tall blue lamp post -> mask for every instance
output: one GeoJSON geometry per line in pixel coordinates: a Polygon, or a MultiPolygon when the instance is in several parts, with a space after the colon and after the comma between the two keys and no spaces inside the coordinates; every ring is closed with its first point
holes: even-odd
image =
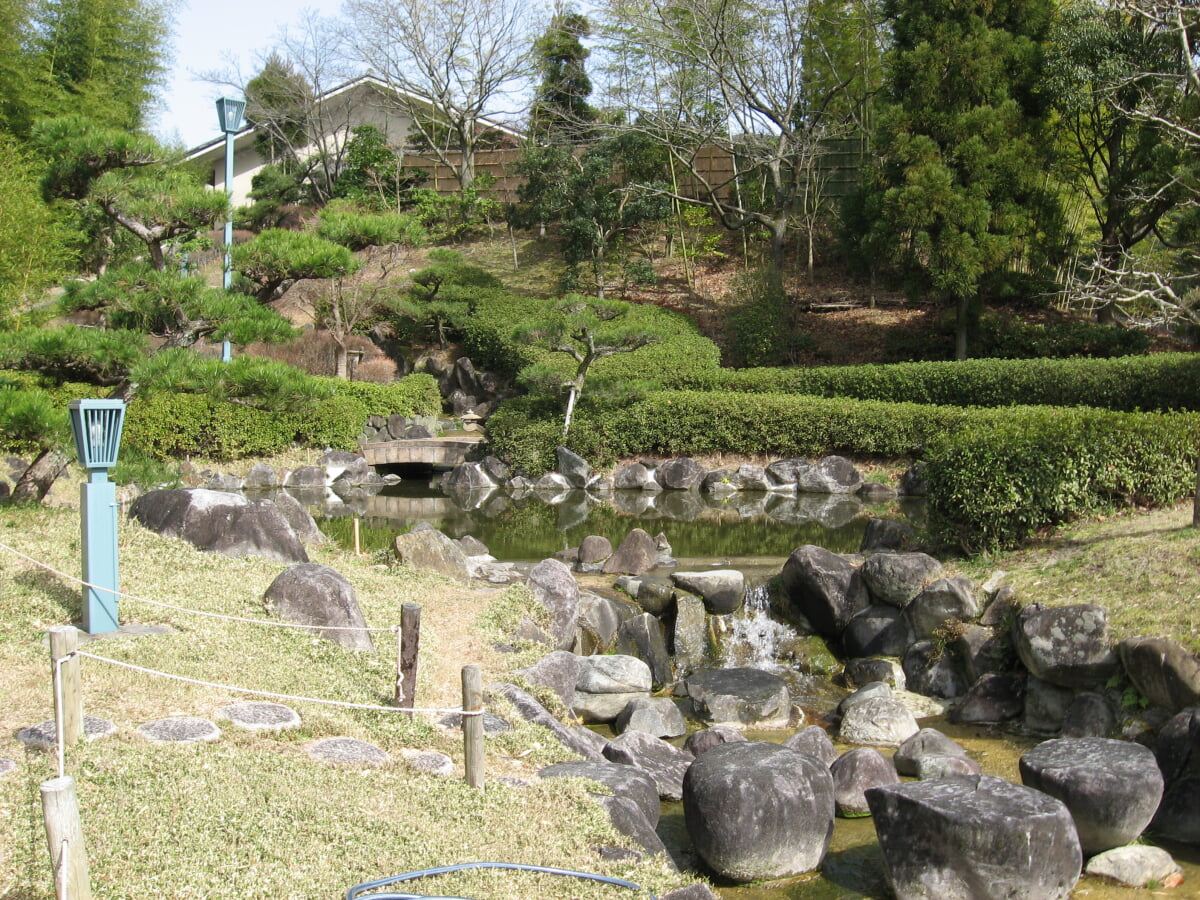
{"type": "Polygon", "coordinates": [[[117,504],[114,484],[108,480],[108,471],[116,465],[126,404],[123,400],[77,399],[69,403],[71,426],[80,463],[88,470],[88,481],[81,485],[81,513],[83,560],[83,629],[90,634],[107,633],[118,629],[117,593],[118,589],[117,504]]]}
{"type": "MultiPolygon", "coordinates": [[[[246,104],[244,100],[225,97],[217,100],[216,105],[220,129],[225,135],[225,188],[232,204],[234,169],[234,144],[235,134],[240,128],[246,104]]],[[[233,239],[232,207],[225,223],[224,236],[224,254],[223,287],[227,290],[231,287],[232,275],[231,250],[233,239]]],[[[222,350],[222,360],[228,362],[232,357],[231,342],[225,338],[222,350]]]]}

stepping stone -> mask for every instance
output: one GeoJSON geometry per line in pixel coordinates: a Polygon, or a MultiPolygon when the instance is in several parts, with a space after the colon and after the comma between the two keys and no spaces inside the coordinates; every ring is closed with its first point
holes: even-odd
{"type": "Polygon", "coordinates": [[[151,742],[177,742],[182,743],[213,742],[219,740],[222,731],[211,721],[198,717],[179,716],[160,719],[139,726],[136,730],[151,742]]]}
{"type": "Polygon", "coordinates": [[[1154,882],[1165,888],[1173,888],[1183,881],[1182,869],[1166,850],[1148,845],[1131,845],[1110,850],[1092,857],[1087,863],[1084,871],[1090,876],[1105,879],[1118,884],[1135,888],[1145,888],[1154,882]]]}
{"type": "MultiPolygon", "coordinates": [[[[38,749],[52,749],[56,747],[57,735],[55,720],[50,720],[19,730],[15,735],[16,739],[27,747],[38,749]]],[[[84,738],[89,741],[100,739],[116,733],[118,727],[112,722],[103,718],[84,716],[84,738]]]]}
{"type": "Polygon", "coordinates": [[[444,777],[452,777],[455,773],[454,764],[450,757],[445,754],[436,751],[407,749],[401,749],[401,754],[410,768],[423,773],[444,777]]]}
{"type": "Polygon", "coordinates": [[[300,716],[293,710],[281,703],[256,702],[241,702],[219,707],[216,711],[217,716],[240,728],[251,731],[280,731],[297,727],[301,724],[300,716]]]}
{"type": "MultiPolygon", "coordinates": [[[[497,715],[485,712],[483,716],[485,735],[491,736],[504,733],[512,730],[512,724],[505,719],[497,715]]],[[[443,727],[461,729],[464,716],[460,713],[452,713],[439,720],[438,724],[443,727]]]]}
{"type": "Polygon", "coordinates": [[[341,764],[369,766],[381,766],[390,762],[390,756],[378,747],[362,740],[345,737],[332,737],[318,740],[307,746],[306,752],[311,758],[326,762],[341,764]]]}
{"type": "Polygon", "coordinates": [[[3,778],[17,769],[17,763],[10,759],[0,758],[0,778],[3,778]]]}

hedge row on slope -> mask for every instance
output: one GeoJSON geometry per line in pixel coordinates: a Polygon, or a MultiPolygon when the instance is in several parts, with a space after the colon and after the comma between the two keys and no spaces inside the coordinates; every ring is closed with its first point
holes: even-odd
{"type": "Polygon", "coordinates": [[[387,385],[331,379],[318,379],[333,388],[333,396],[301,412],[268,411],[198,393],[160,392],[129,404],[122,443],[135,447],[149,456],[163,460],[195,456],[224,460],[279,453],[296,444],[308,447],[356,450],[357,438],[369,415],[437,415],[441,409],[441,399],[435,380],[427,374],[415,374],[387,385]]]}
{"type": "Polygon", "coordinates": [[[1162,506],[1191,496],[1197,485],[1196,463],[1200,429],[1200,415],[1191,413],[1127,414],[1091,409],[1022,409],[1019,415],[978,420],[931,443],[927,453],[930,525],[934,537],[970,553],[1012,547],[1042,530],[1099,511],[1127,505],[1162,506]]]}
{"type": "Polygon", "coordinates": [[[1200,409],[1200,354],[1177,353],[1104,359],[1042,359],[1008,360],[993,359],[832,367],[681,371],[677,384],[701,390],[720,390],[753,393],[790,393],[880,401],[992,407],[1015,405],[1088,406],[1126,412],[1200,409]]]}

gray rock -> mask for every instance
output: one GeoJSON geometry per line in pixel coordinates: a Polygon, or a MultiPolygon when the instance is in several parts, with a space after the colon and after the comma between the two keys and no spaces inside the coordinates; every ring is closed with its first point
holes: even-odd
{"type": "Polygon", "coordinates": [[[299,727],[301,723],[299,715],[289,707],[276,703],[253,701],[245,701],[219,707],[216,711],[217,716],[226,720],[237,727],[250,731],[277,732],[299,727]]]}
{"type": "Polygon", "coordinates": [[[618,628],[615,639],[614,646],[618,654],[632,655],[642,660],[650,667],[655,688],[670,684],[673,680],[673,665],[671,657],[667,649],[663,627],[656,618],[648,614],[644,614],[626,619],[618,628]]]}
{"type": "Polygon", "coordinates": [[[797,490],[801,492],[816,493],[853,493],[859,490],[863,483],[862,475],[849,460],[839,456],[827,456],[807,468],[797,467],[797,490]]]}
{"type": "Polygon", "coordinates": [[[1175,641],[1153,637],[1136,637],[1121,642],[1118,646],[1118,653],[1130,680],[1140,693],[1155,705],[1174,712],[1200,703],[1200,658],[1175,641]]]}
{"type": "Polygon", "coordinates": [[[496,482],[482,463],[476,462],[466,462],[460,464],[448,472],[442,479],[443,487],[459,492],[467,492],[491,490],[496,486],[496,482]]]}
{"type": "Polygon", "coordinates": [[[500,484],[507,482],[510,478],[512,474],[509,466],[494,455],[489,454],[479,463],[484,471],[495,483],[500,484]]]}
{"type": "Polygon", "coordinates": [[[901,477],[898,489],[900,494],[912,497],[922,497],[927,496],[928,486],[925,472],[926,464],[920,461],[913,464],[901,477]]]}
{"type": "Polygon", "coordinates": [[[230,557],[259,556],[281,562],[308,562],[308,556],[302,544],[283,514],[275,504],[266,500],[250,501],[242,495],[216,491],[172,489],[150,491],[137,498],[130,507],[130,517],[149,529],[165,536],[179,538],[202,550],[216,552],[230,557]]]}
{"type": "Polygon", "coordinates": [[[213,472],[205,472],[201,474],[204,479],[203,485],[205,489],[234,492],[242,490],[243,484],[242,479],[232,474],[213,472]]]}
{"type": "Polygon", "coordinates": [[[455,767],[452,759],[445,754],[437,751],[404,748],[399,751],[409,768],[420,773],[446,778],[455,776],[455,767]]]}
{"type": "Polygon", "coordinates": [[[951,645],[952,650],[961,663],[967,680],[972,683],[984,675],[1012,668],[1015,657],[1009,632],[994,629],[971,623],[967,623],[957,629],[957,634],[951,645]]]}
{"type": "Polygon", "coordinates": [[[785,682],[777,676],[759,669],[749,668],[697,670],[687,677],[685,687],[698,719],[710,725],[726,725],[737,727],[779,728],[787,726],[791,711],[790,696],[785,682]]]}
{"type": "Polygon", "coordinates": [[[973,724],[999,724],[1020,716],[1024,708],[1024,679],[1019,675],[1011,673],[988,673],[971,685],[952,712],[951,720],[958,723],[973,724]]]}
{"type": "Polygon", "coordinates": [[[1010,628],[1021,608],[1021,604],[1015,589],[1010,585],[1005,584],[998,587],[979,619],[979,624],[989,627],[1000,628],[1010,628]]]}
{"type": "Polygon", "coordinates": [[[614,721],[614,729],[619,735],[631,731],[639,731],[660,738],[674,738],[686,734],[687,728],[680,710],[670,698],[662,697],[645,697],[630,700],[614,721]]]}
{"type": "Polygon", "coordinates": [[[951,699],[962,695],[968,686],[956,656],[942,651],[931,641],[925,640],[912,644],[905,653],[902,662],[909,690],[929,696],[951,699]]]}
{"type": "Polygon", "coordinates": [[[698,756],[720,744],[734,742],[743,742],[748,739],[738,730],[728,726],[717,725],[702,729],[694,732],[688,736],[684,744],[684,750],[698,756]]]}
{"type": "Polygon", "coordinates": [[[584,538],[579,547],[578,561],[582,565],[589,565],[601,563],[608,559],[613,553],[612,543],[606,537],[592,535],[584,538]]]}
{"type": "Polygon", "coordinates": [[[1065,898],[1079,879],[1082,857],[1070,814],[1061,802],[1045,794],[987,775],[974,777],[908,783],[874,788],[866,792],[883,855],[885,877],[897,900],[935,897],[939,900],[1000,900],[1010,898],[1065,898]]]}
{"type": "Polygon", "coordinates": [[[243,488],[247,490],[262,490],[277,487],[279,483],[278,474],[274,468],[264,463],[254,463],[248,472],[243,483],[243,488]]]}
{"type": "Polygon", "coordinates": [[[849,687],[856,688],[874,682],[886,683],[895,690],[906,691],[907,683],[902,667],[896,658],[853,658],[847,660],[844,666],[843,675],[849,687]]]}
{"type": "Polygon", "coordinates": [[[833,781],[828,768],[811,756],[759,741],[718,745],[696,759],[684,780],[684,813],[687,830],[698,853],[715,873],[738,882],[780,878],[812,871],[822,863],[832,834],[834,817],[833,781]]]}
{"type": "Polygon", "coordinates": [[[816,632],[826,637],[836,638],[840,636],[852,616],[868,605],[868,595],[857,574],[857,569],[844,558],[816,545],[805,545],[795,550],[789,557],[782,570],[781,581],[789,608],[806,619],[816,632]]]}
{"type": "Polygon", "coordinates": [[[936,754],[930,754],[917,759],[915,776],[922,781],[950,778],[960,778],[977,776],[983,773],[978,762],[970,758],[952,755],[936,754]]]}
{"type": "Polygon", "coordinates": [[[949,578],[940,578],[927,585],[907,607],[905,611],[917,639],[929,638],[949,622],[968,622],[979,615],[979,606],[976,597],[976,588],[972,581],[962,575],[949,578]]]}
{"type": "Polygon", "coordinates": [[[674,584],[691,593],[699,596],[703,601],[706,612],[713,615],[724,615],[734,612],[741,607],[745,592],[745,577],[741,571],[730,569],[717,569],[704,571],[673,572],[671,578],[674,584]]]}
{"type": "Polygon", "coordinates": [[[659,822],[661,806],[655,782],[649,775],[636,767],[602,760],[598,761],[579,761],[554,764],[541,769],[537,772],[539,778],[573,777],[587,779],[601,785],[613,794],[627,799],[634,803],[653,829],[659,822]]]}
{"type": "Polygon", "coordinates": [[[155,720],[137,727],[136,731],[148,740],[158,743],[189,743],[214,742],[220,739],[221,731],[213,722],[199,717],[177,716],[155,720]]]}
{"type": "Polygon", "coordinates": [[[1062,719],[1061,735],[1065,738],[1097,737],[1102,738],[1109,737],[1115,729],[1116,721],[1111,705],[1102,694],[1094,692],[1081,692],[1072,699],[1062,719]]]}
{"type": "Polygon", "coordinates": [[[614,474],[613,483],[614,491],[629,490],[641,491],[646,490],[657,491],[661,490],[652,471],[640,463],[635,462],[624,466],[614,474]]]}
{"type": "Polygon", "coordinates": [[[671,643],[677,670],[680,675],[686,675],[701,667],[709,660],[709,636],[708,619],[704,602],[698,598],[685,594],[677,598],[675,616],[671,628],[671,643]]]}
{"type": "Polygon", "coordinates": [[[1200,776],[1188,774],[1171,782],[1164,792],[1162,801],[1151,824],[1151,829],[1154,834],[1166,839],[1192,845],[1200,845],[1200,776]]]}
{"type": "Polygon", "coordinates": [[[666,490],[697,490],[702,483],[706,472],[704,467],[691,458],[684,457],[669,460],[658,467],[656,475],[659,484],[666,490]]]}
{"type": "Polygon", "coordinates": [[[842,645],[846,654],[856,657],[879,656],[901,656],[913,641],[913,632],[903,612],[896,607],[884,604],[873,604],[854,615],[847,624],[842,636],[842,645]]]}
{"type": "Polygon", "coordinates": [[[1030,675],[1026,680],[1025,703],[1023,723],[1025,730],[1035,734],[1054,734],[1060,731],[1064,717],[1074,697],[1074,693],[1071,689],[1052,684],[1030,675]]]}
{"type": "Polygon", "coordinates": [[[455,539],[457,544],[467,557],[486,556],[490,555],[487,547],[479,540],[471,535],[465,535],[460,538],[455,539]]]}
{"type": "Polygon", "coordinates": [[[782,746],[812,756],[828,767],[838,758],[838,753],[827,731],[819,726],[811,725],[800,730],[782,742],[782,746]]]}
{"type": "Polygon", "coordinates": [[[916,541],[915,530],[907,523],[889,519],[874,517],[868,521],[859,549],[859,553],[875,553],[883,551],[898,552],[908,551],[916,541]]]}
{"type": "Polygon", "coordinates": [[[1183,875],[1182,869],[1167,851],[1157,847],[1142,845],[1115,848],[1095,856],[1088,860],[1084,870],[1088,876],[1099,878],[1121,885],[1134,888],[1146,888],[1153,885],[1165,888],[1171,888],[1181,883],[1183,875]]]}
{"type": "Polygon", "coordinates": [[[871,815],[864,792],[869,788],[900,783],[900,779],[892,762],[873,748],[857,748],[844,753],[829,765],[834,784],[836,815],[848,818],[858,818],[871,815]]]}
{"type": "Polygon", "coordinates": [[[327,471],[323,465],[301,466],[285,476],[284,483],[286,487],[299,489],[324,488],[331,482],[327,471]]]}
{"type": "Polygon", "coordinates": [[[1031,604],[1020,611],[1014,624],[1014,643],[1018,656],[1031,673],[1042,680],[1065,687],[1087,689],[1103,684],[1117,669],[1118,659],[1110,644],[1105,610],[1098,605],[1082,604],[1050,609],[1031,604]]]}
{"type": "Polygon", "coordinates": [[[865,504],[872,505],[884,504],[895,499],[898,495],[897,489],[891,485],[877,482],[864,482],[857,492],[858,496],[865,504]]]}
{"type": "Polygon", "coordinates": [[[556,649],[569,650],[573,644],[579,616],[580,594],[578,585],[568,566],[557,560],[547,559],[538,563],[529,573],[527,584],[535,599],[551,613],[550,633],[556,649]]]}
{"type": "MultiPolygon", "coordinates": [[[[27,747],[35,749],[54,749],[57,745],[57,727],[53,719],[17,731],[14,736],[17,741],[27,747]]],[[[111,721],[100,717],[84,716],[83,725],[83,739],[90,742],[116,734],[117,726],[111,721]]]]}
{"type": "Polygon", "coordinates": [[[562,744],[585,759],[596,760],[602,759],[602,755],[596,740],[603,744],[603,738],[586,728],[569,729],[557,720],[532,696],[514,685],[502,683],[489,686],[488,692],[505,698],[514,708],[521,717],[530,723],[544,727],[562,744]]]}
{"type": "Polygon", "coordinates": [[[1163,793],[1163,779],[1152,752],[1143,746],[1130,742],[1097,738],[1045,740],[1019,759],[1022,782],[1064,802],[1074,819],[1083,853],[1088,856],[1130,843],[1150,824],[1163,793]]]}
{"type": "Polygon", "coordinates": [[[265,592],[264,599],[267,610],[285,621],[312,627],[319,636],[349,650],[373,652],[375,648],[364,617],[358,604],[353,586],[342,574],[329,567],[314,563],[301,563],[289,567],[277,576],[265,592]]]}
{"type": "Polygon", "coordinates": [[[313,517],[301,503],[285,491],[279,491],[274,495],[273,502],[290,526],[302,544],[306,545],[321,543],[325,543],[328,539],[320,529],[313,517]]]}
{"type": "Polygon", "coordinates": [[[968,758],[966,750],[953,740],[938,730],[931,728],[923,728],[899,745],[893,757],[893,762],[900,775],[917,776],[920,760],[928,756],[956,756],[964,759],[968,758]]]}
{"type": "Polygon", "coordinates": [[[719,896],[707,884],[695,883],[684,888],[678,889],[661,895],[660,900],[720,900],[719,896]]]}
{"type": "Polygon", "coordinates": [[[575,686],[577,690],[600,694],[605,693],[648,693],[652,687],[652,674],[648,664],[634,656],[614,654],[578,658],[579,672],[575,686]]]}
{"type": "Polygon", "coordinates": [[[572,709],[575,715],[583,722],[589,724],[605,724],[615,722],[628,705],[633,701],[647,698],[651,695],[647,692],[596,693],[577,690],[575,694],[572,709]]]}
{"type": "Polygon", "coordinates": [[[924,553],[911,552],[907,553],[874,553],[862,565],[861,574],[864,583],[873,598],[880,602],[904,609],[924,590],[925,586],[941,577],[942,565],[938,560],[924,553]]]}
{"type": "Polygon", "coordinates": [[[914,716],[902,702],[894,698],[878,697],[868,697],[843,708],[839,731],[840,738],[848,744],[898,746],[920,730],[914,716]]]}
{"type": "Polygon", "coordinates": [[[562,498],[546,500],[552,504],[556,504],[565,500],[567,493],[574,489],[568,480],[562,475],[556,472],[550,472],[545,474],[534,483],[534,490],[545,499],[549,496],[556,495],[562,498]]]}
{"type": "Polygon", "coordinates": [[[550,688],[561,700],[565,708],[570,709],[574,703],[576,684],[579,678],[581,668],[579,658],[570,652],[559,650],[549,654],[530,666],[517,670],[517,674],[522,676],[529,683],[550,688]]]}
{"type": "Polygon", "coordinates": [[[606,653],[611,647],[620,624],[634,615],[633,609],[628,605],[614,598],[603,596],[589,592],[581,592],[579,602],[579,612],[578,625],[581,636],[586,636],[586,640],[581,638],[581,653],[588,655],[595,653],[606,653]]]}
{"type": "Polygon", "coordinates": [[[765,469],[768,479],[777,485],[787,487],[794,491],[798,480],[798,472],[812,467],[812,461],[804,458],[793,457],[775,461],[769,464],[765,469]]]}
{"type": "MultiPolygon", "coordinates": [[[[637,804],[620,794],[615,794],[608,796],[598,796],[597,801],[605,810],[613,827],[620,833],[631,839],[647,855],[666,854],[666,848],[654,827],[637,804]]],[[[620,768],[632,769],[631,765],[620,768]]]]}
{"type": "Polygon", "coordinates": [[[310,758],[329,763],[354,766],[375,767],[388,764],[391,760],[387,753],[375,745],[362,740],[346,737],[331,737],[314,741],[306,747],[305,752],[310,758]]]}
{"type": "Polygon", "coordinates": [[[612,762],[635,766],[648,774],[654,780],[660,798],[669,801],[681,799],[684,774],[695,759],[692,755],[654,736],[638,731],[628,731],[609,741],[603,751],[603,756],[612,762]]]}
{"type": "Polygon", "coordinates": [[[570,486],[576,488],[582,488],[586,487],[593,474],[590,464],[580,456],[567,448],[559,446],[556,450],[557,471],[562,475],[570,486]]]}
{"type": "Polygon", "coordinates": [[[606,574],[617,574],[640,575],[655,567],[658,559],[658,550],[653,538],[646,532],[638,527],[630,531],[614,553],[603,565],[602,572],[606,574]]]}
{"type": "Polygon", "coordinates": [[[641,578],[636,595],[637,602],[644,612],[660,617],[668,614],[675,602],[675,588],[670,578],[647,575],[641,578]]]}
{"type": "Polygon", "coordinates": [[[393,550],[399,562],[419,571],[433,572],[463,584],[470,583],[470,567],[465,553],[455,541],[436,529],[415,529],[394,539],[393,550]]]}

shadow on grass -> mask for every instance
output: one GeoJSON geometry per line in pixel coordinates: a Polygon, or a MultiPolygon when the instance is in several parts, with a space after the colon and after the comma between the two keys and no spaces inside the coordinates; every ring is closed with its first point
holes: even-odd
{"type": "Polygon", "coordinates": [[[56,576],[43,570],[26,571],[18,576],[13,581],[29,589],[42,592],[61,607],[72,623],[78,624],[82,622],[82,588],[65,583],[56,576]]]}

